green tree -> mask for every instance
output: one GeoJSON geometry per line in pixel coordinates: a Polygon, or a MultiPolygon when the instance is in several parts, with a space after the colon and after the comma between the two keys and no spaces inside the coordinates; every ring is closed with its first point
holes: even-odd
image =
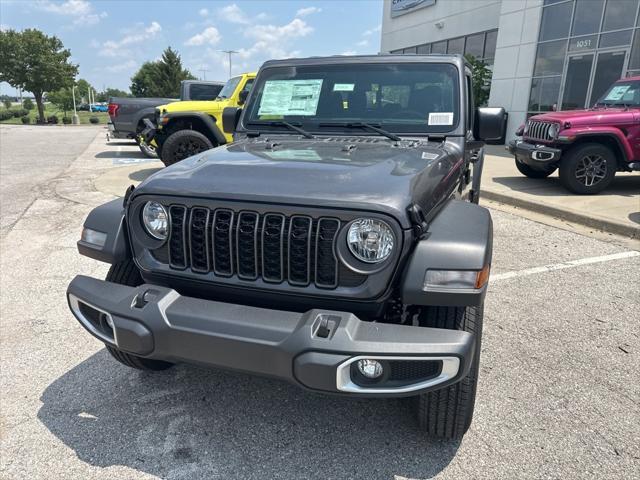
{"type": "Polygon", "coordinates": [[[63,88],[53,92],[49,92],[46,99],[63,111],[66,118],[67,112],[73,110],[73,96],[71,88],[63,88]]]}
{"type": "Polygon", "coordinates": [[[468,54],[464,57],[470,62],[472,69],[473,92],[476,106],[486,106],[488,102],[491,84],[492,72],[486,63],[481,60],[475,58],[474,56],[468,54]]]}
{"type": "Polygon", "coordinates": [[[20,88],[29,92],[33,93],[38,109],[40,123],[45,123],[44,105],[43,100],[45,94],[71,85],[79,67],[69,62],[70,52],[56,36],[49,37],[37,29],[27,29],[20,32],[11,29],[0,31],[0,81],[5,81],[15,88],[20,88]]]}
{"type": "Polygon", "coordinates": [[[137,96],[178,98],[180,94],[180,85],[181,81],[189,79],[196,79],[189,70],[183,68],[179,54],[170,47],[164,50],[161,60],[154,62],[145,62],[131,79],[132,83],[130,89],[133,95],[137,96]]]}
{"type": "Polygon", "coordinates": [[[3,99],[3,103],[6,109],[10,109],[12,105],[12,101],[8,98],[4,98],[6,99],[3,99]]]}
{"type": "Polygon", "coordinates": [[[29,98],[27,98],[23,100],[23,108],[29,111],[33,110],[34,109],[34,105],[32,100],[29,98]]]}
{"type": "Polygon", "coordinates": [[[86,101],[86,103],[89,103],[89,89],[94,89],[91,85],[87,80],[83,79],[78,79],[76,83],[76,96],[77,94],[76,101],[81,104],[83,97],[86,101]]]}
{"type": "Polygon", "coordinates": [[[119,89],[113,88],[108,88],[102,92],[96,93],[96,101],[101,102],[108,102],[111,97],[129,97],[130,95],[129,93],[119,89]]]}

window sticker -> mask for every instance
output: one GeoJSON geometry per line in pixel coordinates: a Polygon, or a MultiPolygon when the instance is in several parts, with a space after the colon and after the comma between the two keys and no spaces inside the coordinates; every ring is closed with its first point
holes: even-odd
{"type": "Polygon", "coordinates": [[[352,84],[342,83],[337,83],[333,85],[333,90],[334,92],[343,91],[350,92],[354,91],[355,85],[356,84],[350,83],[352,84]]]}
{"type": "Polygon", "coordinates": [[[423,160],[434,160],[438,158],[439,156],[440,155],[435,153],[429,152],[423,152],[421,156],[423,160]]]}
{"type": "Polygon", "coordinates": [[[276,160],[285,160],[298,161],[319,161],[322,159],[315,150],[296,150],[293,149],[289,150],[276,150],[269,152],[263,152],[270,158],[276,160]]]}
{"type": "Polygon", "coordinates": [[[311,116],[316,114],[323,79],[308,79],[306,80],[266,80],[259,109],[258,115],[280,115],[285,116],[289,115],[306,116],[311,116]]]}
{"type": "Polygon", "coordinates": [[[428,118],[428,125],[439,126],[445,125],[448,126],[453,125],[453,112],[430,112],[428,118]]]}
{"type": "Polygon", "coordinates": [[[631,86],[632,85],[621,85],[619,86],[614,86],[605,98],[604,100],[611,100],[615,101],[620,100],[622,99],[624,95],[631,86]]]}

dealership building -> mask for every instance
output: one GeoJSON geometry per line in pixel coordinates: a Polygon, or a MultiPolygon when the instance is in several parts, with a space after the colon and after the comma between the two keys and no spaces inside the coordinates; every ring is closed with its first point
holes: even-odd
{"type": "Polygon", "coordinates": [[[640,0],[385,0],[381,36],[381,51],[385,53],[423,54],[436,53],[462,53],[472,55],[488,64],[493,72],[488,106],[503,106],[509,114],[507,138],[513,138],[515,130],[530,115],[548,111],[584,108],[594,104],[612,82],[622,77],[640,75],[640,0]]]}

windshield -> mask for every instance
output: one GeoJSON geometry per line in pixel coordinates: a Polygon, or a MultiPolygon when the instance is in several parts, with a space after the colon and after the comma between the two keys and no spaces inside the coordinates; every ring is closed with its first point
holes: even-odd
{"type": "Polygon", "coordinates": [[[608,105],[631,106],[640,107],[640,81],[622,81],[614,83],[598,102],[597,105],[608,105]]]}
{"type": "Polygon", "coordinates": [[[370,126],[382,127],[386,132],[413,134],[446,133],[454,129],[458,123],[459,111],[457,70],[454,65],[434,63],[354,64],[320,65],[267,68],[261,72],[242,123],[250,130],[287,130],[282,123],[286,122],[315,133],[340,132],[359,127],[358,134],[378,134],[370,126]],[[364,123],[368,124],[367,128],[361,128],[364,123]]]}
{"type": "Polygon", "coordinates": [[[242,77],[238,76],[239,77],[234,77],[228,80],[218,95],[217,99],[225,99],[230,98],[233,94],[242,77]]]}

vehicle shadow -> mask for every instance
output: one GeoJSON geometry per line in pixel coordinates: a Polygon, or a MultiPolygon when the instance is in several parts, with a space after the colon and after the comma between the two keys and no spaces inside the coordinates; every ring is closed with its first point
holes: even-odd
{"type": "Polygon", "coordinates": [[[129,141],[110,141],[104,145],[108,146],[137,146],[136,142],[133,140],[129,141]]]}
{"type": "Polygon", "coordinates": [[[640,212],[633,212],[628,215],[629,220],[635,223],[640,224],[640,212]]]}
{"type": "Polygon", "coordinates": [[[142,182],[151,175],[163,169],[160,167],[158,168],[147,168],[139,170],[129,173],[128,177],[130,180],[142,182]]]}
{"type": "Polygon", "coordinates": [[[430,478],[445,468],[456,454],[460,442],[428,441],[414,425],[407,400],[357,399],[318,395],[280,381],[190,366],[177,366],[165,372],[151,374],[135,371],[119,365],[102,349],[50,384],[41,395],[42,406],[38,413],[39,420],[83,461],[97,467],[121,465],[166,479],[217,478],[335,478],[388,479],[398,475],[414,478],[430,478]]]}
{"type": "Polygon", "coordinates": [[[136,158],[152,160],[154,159],[150,159],[139,150],[124,151],[120,151],[114,150],[116,151],[103,151],[95,155],[95,158],[106,158],[110,159],[125,158],[136,158]]]}
{"type": "MultiPolygon", "coordinates": [[[[497,183],[516,191],[538,196],[557,196],[576,197],[576,195],[568,191],[560,183],[558,176],[553,176],[543,179],[533,179],[522,176],[504,176],[502,177],[492,177],[493,182],[497,183]]],[[[630,174],[624,175],[617,175],[609,186],[600,195],[613,195],[627,197],[637,196],[640,189],[640,175],[630,174]]]]}

